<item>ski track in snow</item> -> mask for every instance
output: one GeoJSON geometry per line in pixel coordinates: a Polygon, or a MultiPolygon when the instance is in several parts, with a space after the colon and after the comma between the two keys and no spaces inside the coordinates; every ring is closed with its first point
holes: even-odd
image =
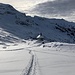
{"type": "Polygon", "coordinates": [[[32,55],[28,65],[27,68],[26,66],[21,75],[30,75],[30,73],[31,73],[34,61],[34,55],[30,53],[32,55]]]}
{"type": "MultiPolygon", "coordinates": [[[[54,51],[50,50],[52,51],[49,50],[49,51],[45,48],[46,49],[38,48],[34,50],[36,51],[35,52],[38,58],[39,66],[41,71],[40,75],[51,75],[49,74],[54,75],[75,75],[75,70],[74,72],[75,66],[75,53],[71,53],[58,51],[54,51]]],[[[37,73],[36,75],[38,75],[37,73]]]]}
{"type": "Polygon", "coordinates": [[[74,52],[74,47],[75,45],[69,46],[69,44],[67,45],[63,44],[61,47],[59,43],[59,45],[55,47],[51,45],[49,48],[49,46],[45,47],[44,48],[41,43],[41,46],[38,46],[37,42],[36,45],[37,43],[36,47],[34,44],[33,47],[30,43],[30,45],[27,45],[27,43],[25,43],[21,44],[19,46],[19,44],[15,46],[13,44],[12,49],[10,44],[10,46],[6,46],[6,47],[10,47],[8,50],[8,48],[1,50],[0,51],[0,75],[51,75],[49,74],[54,75],[75,75],[74,68],[75,70],[75,53],[73,52],[68,52],[72,50],[70,50],[72,48],[74,52]],[[69,50],[67,50],[68,48],[69,50]],[[14,47],[16,48],[13,48],[14,47]]]}

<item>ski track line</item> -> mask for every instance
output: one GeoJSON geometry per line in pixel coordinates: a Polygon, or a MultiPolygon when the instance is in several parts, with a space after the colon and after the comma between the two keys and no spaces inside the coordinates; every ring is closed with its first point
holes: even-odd
{"type": "Polygon", "coordinates": [[[23,69],[22,74],[19,75],[30,75],[31,74],[34,62],[34,54],[30,53],[31,54],[31,58],[29,62],[29,63],[25,69],[23,69]]]}

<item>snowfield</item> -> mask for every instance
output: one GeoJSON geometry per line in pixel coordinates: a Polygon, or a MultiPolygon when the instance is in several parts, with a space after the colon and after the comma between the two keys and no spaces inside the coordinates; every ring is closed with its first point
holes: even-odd
{"type": "Polygon", "coordinates": [[[54,75],[75,75],[75,44],[62,43],[58,42],[44,43],[46,44],[37,43],[37,41],[32,41],[30,40],[26,41],[25,39],[26,43],[23,42],[19,43],[14,43],[9,45],[11,46],[7,45],[4,49],[4,45],[2,45],[2,47],[0,51],[0,75],[51,75],[49,74],[54,75]]]}
{"type": "Polygon", "coordinates": [[[35,52],[36,64],[36,74],[34,75],[75,75],[75,44],[71,44],[63,43],[53,42],[55,43],[51,42],[53,43],[46,43],[44,48],[42,44],[39,48],[38,46],[36,47],[30,48],[35,52]]]}
{"type": "Polygon", "coordinates": [[[31,59],[31,53],[30,55],[28,51],[25,51],[27,50],[23,48],[25,48],[24,45],[25,44],[19,43],[21,44],[17,44],[15,47],[13,43],[13,48],[11,44],[9,45],[11,46],[6,46],[6,49],[2,48],[4,49],[0,49],[0,75],[23,75],[23,70],[24,72],[27,66],[28,68],[29,64],[29,63],[31,59]]]}

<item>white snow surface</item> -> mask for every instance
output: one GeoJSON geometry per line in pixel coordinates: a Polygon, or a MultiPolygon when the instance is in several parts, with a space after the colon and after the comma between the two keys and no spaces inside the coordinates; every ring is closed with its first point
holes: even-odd
{"type": "Polygon", "coordinates": [[[27,39],[25,44],[24,42],[18,43],[13,43],[9,45],[9,43],[5,43],[8,45],[4,46],[6,45],[1,45],[0,48],[1,48],[0,53],[0,75],[51,75],[49,74],[54,75],[75,75],[75,44],[63,43],[57,42],[53,42],[42,44],[41,42],[37,42],[37,40],[32,41],[30,40],[27,41],[27,39]],[[32,59],[32,55],[34,56],[33,58],[33,62],[32,59]]]}
{"type": "Polygon", "coordinates": [[[35,45],[32,47],[32,44],[30,49],[32,49],[34,51],[36,60],[36,71],[35,75],[75,75],[75,44],[62,43],[56,42],[50,42],[52,43],[47,43],[43,45],[38,46],[39,43],[35,45]]]}
{"type": "Polygon", "coordinates": [[[28,51],[26,51],[26,49],[25,49],[25,44],[22,43],[18,43],[18,44],[16,43],[16,44],[10,44],[9,46],[8,45],[7,46],[5,46],[5,50],[4,47],[1,48],[1,46],[0,46],[0,75],[24,75],[22,74],[24,70],[25,71],[26,67],[28,67],[31,58],[31,56],[28,51]],[[3,49],[2,49],[3,48],[3,49]]]}

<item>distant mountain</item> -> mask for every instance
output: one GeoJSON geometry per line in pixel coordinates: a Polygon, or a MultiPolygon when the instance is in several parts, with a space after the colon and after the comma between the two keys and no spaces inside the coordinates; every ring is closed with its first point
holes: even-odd
{"type": "Polygon", "coordinates": [[[30,16],[26,16],[25,13],[22,13],[13,8],[11,5],[5,4],[0,3],[0,40],[3,41],[1,40],[5,41],[7,40],[11,41],[14,40],[15,42],[14,37],[15,35],[16,37],[16,42],[19,38],[24,39],[36,39],[37,35],[41,33],[45,40],[51,41],[54,42],[52,41],[61,42],[75,43],[75,23],[69,22],[63,19],[50,19],[42,17],[36,16],[32,17],[30,16]]]}

